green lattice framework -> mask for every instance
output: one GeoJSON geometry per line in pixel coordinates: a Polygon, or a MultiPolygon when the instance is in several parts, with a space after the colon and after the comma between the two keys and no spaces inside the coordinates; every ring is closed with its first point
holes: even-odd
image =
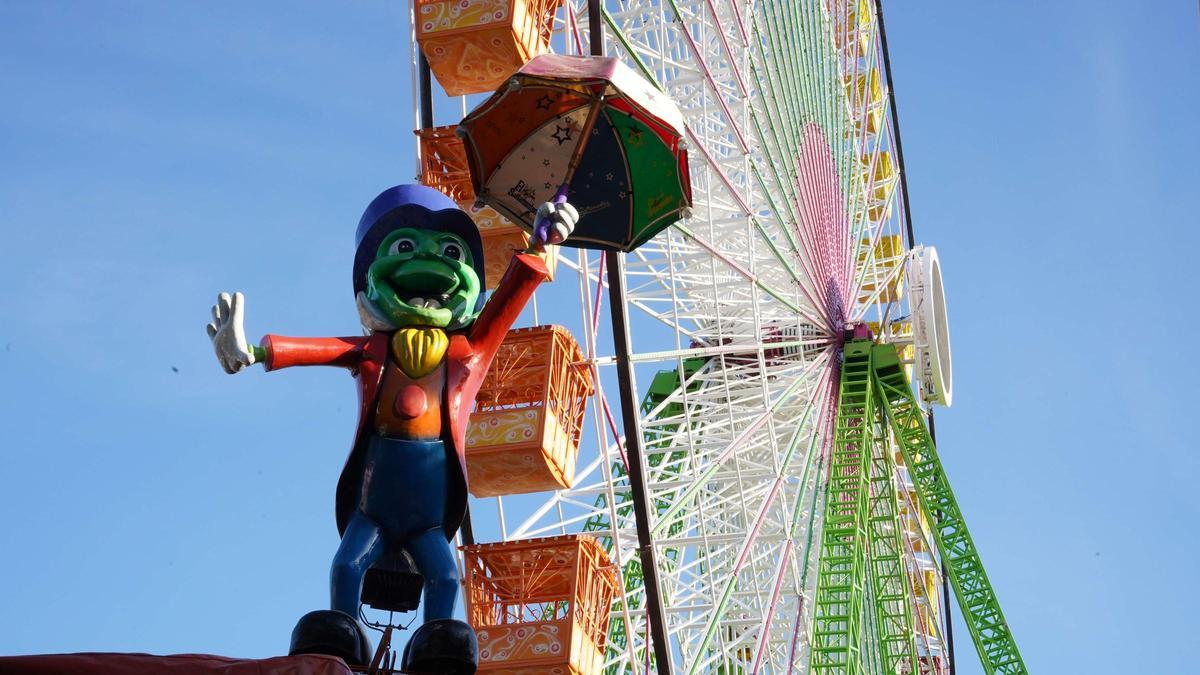
{"type": "Polygon", "coordinates": [[[846,344],[840,378],[838,407],[824,514],[811,639],[810,670],[815,674],[856,675],[861,669],[863,636],[862,629],[864,591],[866,570],[869,471],[874,420],[870,342],[846,344]]]}
{"type": "MultiPolygon", "coordinates": [[[[946,477],[895,346],[862,340],[845,345],[834,443],[826,501],[812,635],[811,672],[855,675],[866,672],[898,673],[913,672],[914,648],[911,581],[906,572],[895,479],[897,467],[883,425],[890,424],[896,443],[914,481],[921,510],[934,522],[933,536],[944,559],[964,617],[986,672],[1004,675],[1027,673],[946,477]]],[[[705,363],[701,358],[684,362],[683,381],[678,370],[661,371],[654,379],[641,405],[644,414],[658,407],[705,363]]],[[[678,425],[663,425],[646,432],[646,448],[663,446],[678,430],[678,425]]],[[[613,617],[609,649],[625,649],[625,629],[621,617],[613,617]]],[[[624,568],[627,591],[641,583],[641,569],[635,560],[624,568]]],[[[599,514],[585,525],[584,531],[608,531],[607,518],[599,514]]],[[[670,403],[661,408],[661,418],[682,417],[682,403],[670,403]]],[[[627,517],[633,508],[628,494],[618,494],[617,512],[627,517]]],[[[660,514],[671,505],[670,499],[656,499],[655,508],[660,514]]],[[[613,465],[614,479],[624,475],[623,465],[613,465]]],[[[659,461],[676,462],[680,457],[659,455],[659,461]]],[[[666,551],[665,563],[673,561],[672,551],[666,551]]]]}
{"type": "Polygon", "coordinates": [[[899,673],[915,672],[910,582],[904,562],[895,480],[896,462],[881,425],[890,424],[897,446],[913,480],[921,510],[935,523],[933,534],[984,669],[990,674],[1017,675],[1027,672],[939,460],[927,426],[894,345],[862,340],[847,342],[842,370],[835,441],[827,498],[812,635],[811,672],[856,675],[866,672],[899,673]],[[865,641],[864,624],[872,628],[873,641],[865,641]]]}
{"type": "Polygon", "coordinates": [[[872,364],[875,383],[881,406],[893,430],[897,443],[914,484],[922,511],[931,517],[935,540],[944,562],[961,611],[987,674],[1020,675],[1028,673],[985,571],[937,454],[922,412],[915,398],[894,345],[881,343],[872,348],[872,364]]]}
{"type": "Polygon", "coordinates": [[[899,516],[895,461],[881,418],[871,420],[873,435],[871,445],[867,530],[869,548],[868,567],[873,614],[871,618],[879,664],[883,673],[914,672],[915,640],[913,629],[912,590],[904,553],[903,529],[899,516]]]}

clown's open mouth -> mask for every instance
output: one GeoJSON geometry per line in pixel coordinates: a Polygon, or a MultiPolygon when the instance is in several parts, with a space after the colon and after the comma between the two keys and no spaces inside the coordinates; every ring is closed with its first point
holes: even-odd
{"type": "Polygon", "coordinates": [[[437,309],[443,308],[458,289],[461,283],[458,277],[450,267],[436,262],[423,262],[415,264],[411,263],[398,266],[388,281],[402,302],[414,308],[437,309]]]}
{"type": "Polygon", "coordinates": [[[444,294],[436,298],[424,298],[417,296],[407,299],[401,301],[412,307],[418,308],[437,309],[442,308],[449,300],[449,294],[444,294]]]}

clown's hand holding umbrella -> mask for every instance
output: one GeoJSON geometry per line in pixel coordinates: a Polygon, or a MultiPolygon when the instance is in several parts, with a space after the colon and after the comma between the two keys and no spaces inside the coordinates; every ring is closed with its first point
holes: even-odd
{"type": "Polygon", "coordinates": [[[543,203],[539,208],[536,215],[537,222],[544,225],[535,229],[527,251],[531,253],[543,253],[545,245],[554,245],[562,243],[571,235],[579,218],[578,211],[570,204],[566,202],[564,197],[563,201],[547,202],[543,203]]]}

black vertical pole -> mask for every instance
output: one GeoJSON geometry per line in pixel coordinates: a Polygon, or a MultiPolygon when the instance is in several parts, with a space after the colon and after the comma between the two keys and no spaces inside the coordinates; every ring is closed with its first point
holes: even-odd
{"type": "Polygon", "coordinates": [[[430,67],[423,53],[418,47],[418,80],[420,103],[420,123],[422,129],[428,129],[433,127],[432,92],[430,67]]]}
{"type": "Polygon", "coordinates": [[[646,604],[657,671],[660,675],[671,675],[671,668],[669,644],[666,633],[666,621],[660,588],[657,577],[656,555],[652,542],[649,517],[650,501],[643,470],[641,441],[636,421],[638,410],[633,383],[633,373],[628,339],[622,253],[610,251],[606,256],[606,270],[609,286],[609,297],[621,408],[623,413],[625,446],[634,510],[638,543],[638,551],[645,587],[646,604]]]}
{"type": "MultiPolygon", "coordinates": [[[[623,273],[624,261],[621,251],[611,251],[606,254],[606,273],[609,285],[609,298],[620,402],[622,411],[626,455],[635,516],[639,558],[645,587],[646,609],[650,626],[650,641],[654,652],[656,669],[659,675],[671,675],[672,671],[665,616],[650,528],[650,501],[643,469],[641,441],[637,425],[638,405],[634,388],[625,300],[626,292],[623,273]]],[[[601,0],[588,0],[589,45],[591,56],[605,56],[601,0]]],[[[632,634],[633,626],[626,626],[627,633],[632,634]]]]}
{"type": "Polygon", "coordinates": [[[601,0],[588,0],[589,39],[590,51],[591,55],[596,56],[604,56],[603,21],[601,7],[601,0]]]}

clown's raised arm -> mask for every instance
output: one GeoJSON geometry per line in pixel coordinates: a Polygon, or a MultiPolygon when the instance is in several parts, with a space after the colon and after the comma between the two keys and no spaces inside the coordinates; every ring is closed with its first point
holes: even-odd
{"type": "MultiPolygon", "coordinates": [[[[492,354],[548,271],[540,257],[547,244],[562,243],[574,229],[579,213],[569,204],[544,203],[536,216],[549,222],[544,241],[534,234],[526,252],[516,255],[486,306],[480,299],[484,281],[483,251],[477,229],[469,217],[443,195],[422,186],[396,186],[372,202],[358,225],[352,281],[360,320],[368,333],[393,332],[406,327],[439,328],[449,333],[463,330],[480,353],[492,354]]],[[[247,343],[243,324],[244,298],[241,293],[221,293],[207,329],[220,365],[231,375],[254,363],[262,363],[267,371],[297,365],[327,365],[356,369],[364,357],[369,359],[368,337],[300,338],[266,335],[258,346],[247,343]]]]}

